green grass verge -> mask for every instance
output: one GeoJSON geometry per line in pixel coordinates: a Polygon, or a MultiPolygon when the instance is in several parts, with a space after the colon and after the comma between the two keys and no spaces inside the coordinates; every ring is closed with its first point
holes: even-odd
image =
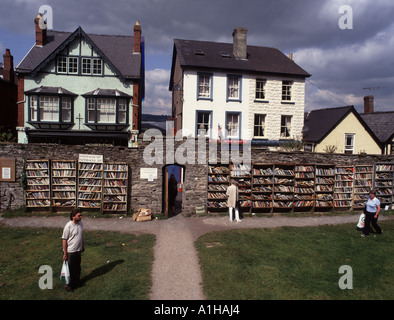
{"type": "Polygon", "coordinates": [[[24,228],[11,228],[0,225],[0,299],[5,300],[33,300],[48,299],[61,300],[69,299],[76,300],[80,299],[87,300],[141,300],[148,299],[149,291],[151,287],[151,270],[153,262],[153,248],[155,240],[155,235],[142,235],[138,236],[113,232],[84,231],[85,251],[82,255],[82,271],[81,278],[86,284],[70,293],[64,289],[64,284],[60,282],[60,273],[62,262],[61,229],[44,228],[40,229],[24,228]],[[53,289],[39,289],[39,279],[45,274],[39,274],[39,267],[47,264],[53,271],[53,289]]]}
{"type": "Polygon", "coordinates": [[[208,299],[273,300],[312,300],[331,299],[335,300],[356,299],[394,299],[394,221],[384,221],[379,223],[384,231],[383,235],[371,235],[365,238],[361,237],[354,224],[347,224],[335,226],[303,227],[284,227],[272,229],[247,229],[209,233],[199,238],[196,243],[202,270],[204,293],[208,299]],[[353,289],[340,289],[338,283],[341,277],[349,274],[339,273],[339,269],[343,264],[352,267],[353,289]]]}

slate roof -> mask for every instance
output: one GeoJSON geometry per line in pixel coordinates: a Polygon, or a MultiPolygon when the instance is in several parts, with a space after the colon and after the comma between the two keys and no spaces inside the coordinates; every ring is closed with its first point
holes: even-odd
{"type": "Polygon", "coordinates": [[[177,53],[181,67],[188,67],[208,69],[219,69],[232,70],[236,72],[245,71],[255,73],[263,73],[294,76],[299,77],[307,77],[312,76],[290,59],[278,49],[269,47],[251,46],[247,45],[247,59],[236,59],[233,53],[233,43],[225,43],[201,41],[174,39],[174,50],[173,59],[177,53]]]}
{"type": "Polygon", "coordinates": [[[394,112],[374,112],[372,113],[365,113],[360,115],[382,143],[390,143],[394,136],[394,112]]]}
{"type": "Polygon", "coordinates": [[[139,79],[141,76],[142,54],[133,54],[133,47],[134,43],[133,36],[105,35],[87,34],[79,27],[73,32],[66,32],[47,30],[47,43],[42,47],[34,45],[18,66],[17,65],[16,71],[21,74],[30,74],[34,76],[62,51],[66,46],[69,43],[77,37],[82,37],[94,48],[104,61],[112,67],[116,73],[123,78],[130,79],[139,79]]]}
{"type": "Polygon", "coordinates": [[[74,95],[74,96],[78,95],[70,91],[60,87],[54,87],[42,86],[40,87],[29,90],[25,92],[27,95],[32,94],[38,93],[43,94],[57,94],[62,95],[60,94],[67,95],[74,95]]]}
{"type": "Polygon", "coordinates": [[[374,140],[380,145],[380,142],[378,138],[367,124],[359,114],[353,106],[347,106],[343,107],[331,108],[312,110],[306,117],[304,124],[304,139],[306,142],[319,143],[344,119],[351,113],[353,113],[363,126],[369,133],[374,140]]]}
{"type": "Polygon", "coordinates": [[[131,96],[121,91],[114,89],[103,89],[97,88],[97,89],[90,92],[88,92],[82,95],[83,96],[102,96],[121,97],[126,97],[130,98],[131,96]]]}

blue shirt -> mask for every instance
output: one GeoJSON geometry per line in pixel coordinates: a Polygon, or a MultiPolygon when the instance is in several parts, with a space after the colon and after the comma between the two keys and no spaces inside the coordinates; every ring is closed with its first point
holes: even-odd
{"type": "Polygon", "coordinates": [[[366,206],[366,210],[373,213],[377,212],[378,206],[380,206],[380,202],[376,197],[372,200],[373,199],[368,199],[366,206]]]}

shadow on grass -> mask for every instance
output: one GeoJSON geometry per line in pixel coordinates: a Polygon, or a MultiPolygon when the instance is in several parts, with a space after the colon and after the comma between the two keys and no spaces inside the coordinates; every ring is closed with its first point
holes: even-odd
{"type": "Polygon", "coordinates": [[[89,281],[97,277],[99,277],[110,272],[112,270],[118,265],[126,261],[122,259],[121,259],[106,264],[93,270],[90,274],[86,275],[83,279],[81,279],[82,284],[84,284],[89,281]]]}

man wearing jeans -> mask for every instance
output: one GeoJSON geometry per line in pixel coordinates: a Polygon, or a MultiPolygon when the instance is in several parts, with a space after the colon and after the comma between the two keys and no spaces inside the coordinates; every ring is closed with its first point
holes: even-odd
{"type": "Polygon", "coordinates": [[[64,228],[62,237],[63,253],[63,260],[68,262],[70,273],[70,283],[66,287],[66,291],[71,291],[77,287],[80,283],[81,265],[81,254],[84,250],[83,229],[83,225],[81,221],[82,217],[82,212],[78,209],[73,209],[70,215],[70,220],[64,228]]]}

